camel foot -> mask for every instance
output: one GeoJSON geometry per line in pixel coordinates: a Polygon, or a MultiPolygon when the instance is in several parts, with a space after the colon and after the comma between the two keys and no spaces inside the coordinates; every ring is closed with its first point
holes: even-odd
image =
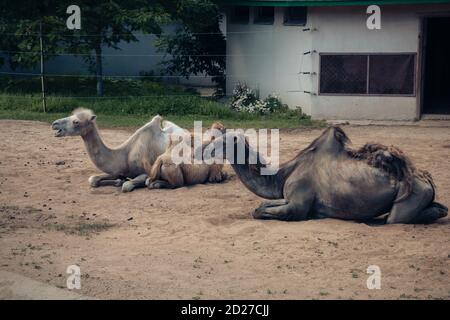
{"type": "Polygon", "coordinates": [[[360,221],[363,223],[371,227],[376,227],[383,226],[386,224],[387,220],[387,215],[386,217],[376,218],[360,221]]]}
{"type": "Polygon", "coordinates": [[[413,223],[418,224],[428,224],[446,216],[447,216],[448,212],[448,208],[445,206],[439,203],[435,202],[433,202],[430,206],[426,208],[417,216],[413,222],[413,223]]]}
{"type": "Polygon", "coordinates": [[[150,182],[147,184],[146,184],[148,189],[159,189],[161,188],[161,184],[159,182],[155,181],[154,182],[150,182]]]}
{"type": "Polygon", "coordinates": [[[108,175],[110,174],[107,174],[103,175],[98,175],[89,177],[88,181],[90,186],[94,188],[105,186],[114,186],[119,187],[122,185],[123,181],[122,179],[118,178],[118,176],[108,175]]]}
{"type": "Polygon", "coordinates": [[[278,199],[276,200],[271,200],[262,202],[260,206],[254,210],[252,214],[253,218],[258,219],[277,219],[284,220],[286,219],[280,218],[283,214],[282,212],[280,216],[277,211],[281,209],[283,209],[288,205],[288,201],[285,199],[278,199]]]}
{"type": "Polygon", "coordinates": [[[149,179],[147,179],[146,184],[148,189],[173,189],[177,187],[175,186],[174,186],[163,180],[149,181],[149,179]]]}
{"type": "Polygon", "coordinates": [[[122,192],[125,193],[130,192],[134,190],[135,186],[132,181],[125,181],[122,185],[122,192]]]}
{"type": "Polygon", "coordinates": [[[159,189],[163,188],[163,186],[161,182],[159,181],[154,181],[152,182],[148,182],[150,183],[146,184],[149,190],[150,189],[159,189]]]}
{"type": "Polygon", "coordinates": [[[227,179],[227,175],[226,172],[223,172],[221,171],[209,178],[209,182],[214,183],[219,183],[225,181],[227,179]]]}
{"type": "Polygon", "coordinates": [[[253,213],[253,217],[256,219],[274,219],[284,221],[297,221],[304,220],[308,219],[308,215],[313,198],[308,199],[306,197],[304,201],[300,203],[292,202],[286,199],[282,199],[270,200],[262,203],[253,213]]]}
{"type": "Polygon", "coordinates": [[[275,200],[263,201],[257,209],[261,209],[273,207],[289,204],[287,203],[289,202],[285,199],[277,199],[275,200]]]}
{"type": "Polygon", "coordinates": [[[90,186],[95,188],[98,187],[99,187],[99,183],[101,179],[101,178],[97,176],[90,176],[88,180],[90,186]]]}
{"type": "Polygon", "coordinates": [[[117,187],[121,187],[123,185],[124,181],[123,179],[117,179],[113,182],[113,186],[117,187]]]}

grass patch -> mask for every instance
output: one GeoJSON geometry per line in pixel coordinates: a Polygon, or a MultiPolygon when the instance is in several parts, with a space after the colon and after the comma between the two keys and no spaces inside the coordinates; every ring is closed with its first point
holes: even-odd
{"type": "Polygon", "coordinates": [[[94,233],[98,233],[109,229],[116,225],[108,223],[79,223],[75,225],[55,224],[47,224],[46,227],[51,230],[59,231],[63,231],[67,234],[83,236],[88,236],[94,233]]]}
{"type": "MultiPolygon", "coordinates": [[[[185,90],[182,86],[165,84],[158,82],[145,79],[140,80],[132,79],[105,78],[104,83],[104,96],[134,96],[157,95],[165,95],[169,92],[172,94],[181,94],[192,93],[192,91],[185,90]]],[[[49,95],[88,97],[96,96],[96,79],[92,77],[71,77],[45,76],[46,93],[49,95]]],[[[20,94],[18,95],[32,94],[39,95],[41,91],[41,84],[40,77],[18,76],[2,76],[0,79],[0,92],[11,94],[20,94]]]]}
{"type": "Polygon", "coordinates": [[[196,93],[177,86],[164,84],[150,81],[104,79],[105,93],[103,97],[95,97],[95,84],[93,79],[80,78],[60,79],[47,79],[47,86],[49,91],[47,95],[47,113],[43,113],[38,79],[0,78],[0,119],[33,120],[51,122],[59,118],[68,116],[72,110],[78,107],[85,107],[93,110],[98,116],[98,122],[101,127],[140,127],[151,119],[154,115],[158,114],[185,128],[193,128],[193,121],[203,121],[203,127],[210,126],[213,121],[221,121],[227,128],[280,128],[323,127],[325,122],[312,120],[299,110],[289,110],[281,112],[275,112],[269,115],[260,115],[234,111],[225,103],[220,102],[212,98],[201,97],[196,93]]]}
{"type": "MultiPolygon", "coordinates": [[[[254,119],[227,119],[202,115],[188,115],[184,116],[174,115],[168,115],[163,117],[171,121],[184,128],[192,129],[195,121],[202,121],[204,129],[208,127],[215,121],[220,121],[228,128],[269,128],[290,129],[304,127],[320,128],[325,126],[325,122],[319,121],[298,119],[286,119],[282,117],[261,117],[254,119]]],[[[104,114],[96,112],[98,117],[97,122],[101,128],[137,128],[148,122],[155,114],[135,115],[114,115],[104,114]]],[[[3,110],[0,105],[0,119],[21,120],[29,120],[46,122],[50,124],[57,119],[68,116],[68,113],[48,113],[19,110],[12,111],[8,110],[3,110]]]]}

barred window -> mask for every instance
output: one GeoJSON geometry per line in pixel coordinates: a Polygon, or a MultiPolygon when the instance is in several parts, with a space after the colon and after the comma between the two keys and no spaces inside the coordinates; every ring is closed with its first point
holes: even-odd
{"type": "Polygon", "coordinates": [[[410,95],[414,94],[414,77],[415,57],[411,54],[406,55],[370,55],[369,92],[371,94],[399,94],[410,95]]]}
{"type": "Polygon", "coordinates": [[[287,7],[284,12],[284,24],[287,25],[296,25],[305,26],[307,21],[307,7],[287,7]]]}
{"type": "Polygon", "coordinates": [[[415,54],[321,54],[320,59],[320,93],[323,94],[390,95],[414,95],[415,63],[415,54]]]}
{"type": "Polygon", "coordinates": [[[231,8],[230,17],[230,23],[237,24],[247,24],[249,21],[249,7],[243,6],[236,6],[231,8]]]}
{"type": "Polygon", "coordinates": [[[354,94],[362,94],[366,93],[367,87],[367,56],[363,55],[321,55],[320,90],[321,93],[331,93],[354,94]]]}
{"type": "Polygon", "coordinates": [[[274,7],[265,6],[263,7],[256,7],[254,13],[254,23],[257,24],[273,24],[274,22],[274,7]]]}

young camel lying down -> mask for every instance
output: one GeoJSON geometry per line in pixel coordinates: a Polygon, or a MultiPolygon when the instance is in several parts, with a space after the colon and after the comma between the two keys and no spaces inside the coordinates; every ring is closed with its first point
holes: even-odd
{"type": "MultiPolygon", "coordinates": [[[[145,164],[144,162],[144,167],[149,175],[146,184],[149,189],[159,189],[163,188],[172,189],[190,185],[208,183],[220,183],[226,179],[226,174],[223,170],[223,164],[210,164],[210,165],[203,163],[199,164],[187,163],[183,163],[177,164],[172,161],[172,151],[179,143],[184,143],[178,139],[171,139],[171,142],[166,151],[157,158],[153,165],[145,164]]],[[[222,133],[225,133],[225,128],[220,122],[216,122],[211,126],[211,130],[218,130],[222,133]]],[[[202,147],[202,151],[207,147],[214,138],[214,136],[208,141],[203,142],[202,147]]],[[[191,144],[192,156],[194,153],[194,149],[192,143],[191,144]]]]}

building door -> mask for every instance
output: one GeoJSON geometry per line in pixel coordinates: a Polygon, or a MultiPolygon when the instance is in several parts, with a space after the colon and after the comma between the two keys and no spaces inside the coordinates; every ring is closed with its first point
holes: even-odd
{"type": "Polygon", "coordinates": [[[425,38],[424,49],[424,62],[423,100],[422,113],[427,114],[450,114],[450,43],[449,39],[450,31],[450,17],[435,17],[426,19],[424,31],[425,38]]]}

